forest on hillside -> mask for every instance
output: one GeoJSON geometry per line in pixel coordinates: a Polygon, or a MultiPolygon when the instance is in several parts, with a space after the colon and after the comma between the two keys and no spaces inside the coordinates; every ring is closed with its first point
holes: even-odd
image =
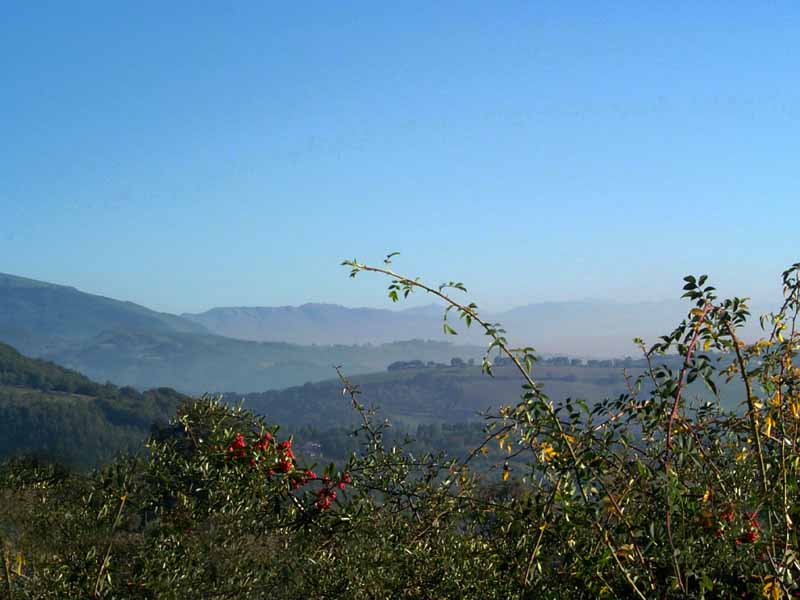
{"type": "Polygon", "coordinates": [[[48,362],[26,357],[7,345],[0,343],[0,457],[19,456],[32,456],[80,469],[99,467],[110,462],[119,454],[139,453],[154,424],[165,424],[186,397],[166,388],[140,392],[130,387],[120,388],[110,384],[99,384],[78,373],[48,362]]]}

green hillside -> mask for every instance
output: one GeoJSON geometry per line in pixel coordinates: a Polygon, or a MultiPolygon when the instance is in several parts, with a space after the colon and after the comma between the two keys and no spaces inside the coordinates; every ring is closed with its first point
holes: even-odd
{"type": "Polygon", "coordinates": [[[136,304],[82,292],[74,288],[0,273],[0,340],[10,344],[29,355],[41,355],[60,351],[63,347],[70,347],[78,341],[88,340],[106,330],[123,330],[155,332],[206,332],[205,328],[200,325],[170,314],[157,312],[136,304]]]}
{"type": "Polygon", "coordinates": [[[6,344],[0,344],[0,457],[31,454],[79,468],[93,467],[108,461],[121,452],[138,452],[153,423],[167,421],[184,397],[173,390],[164,388],[141,393],[133,389],[98,384],[78,373],[41,360],[27,358],[6,344]]]}
{"type": "MultiPolygon", "coordinates": [[[[446,424],[480,421],[485,410],[514,402],[518,399],[522,382],[519,374],[513,367],[496,367],[492,378],[484,375],[479,367],[466,367],[433,369],[411,369],[352,376],[351,381],[361,387],[363,402],[374,406],[397,427],[413,431],[421,424],[446,424]]],[[[348,401],[342,397],[339,379],[330,380],[261,393],[227,394],[227,398],[232,401],[243,398],[248,407],[272,421],[291,427],[312,426],[321,429],[352,425],[356,419],[348,401]]],[[[569,398],[586,400],[590,404],[628,392],[623,369],[617,367],[554,366],[546,365],[535,369],[542,390],[555,401],[569,398]]],[[[719,381],[719,401],[727,408],[734,410],[743,398],[741,386],[727,385],[719,381]]],[[[687,399],[715,400],[714,396],[699,382],[693,382],[687,389],[687,399]]],[[[632,379],[641,374],[642,368],[631,368],[626,371],[632,379]]]]}

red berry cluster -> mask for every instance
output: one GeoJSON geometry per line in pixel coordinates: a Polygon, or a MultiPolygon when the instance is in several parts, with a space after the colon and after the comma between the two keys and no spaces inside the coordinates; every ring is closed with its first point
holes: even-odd
{"type": "Polygon", "coordinates": [[[735,518],[735,514],[733,510],[731,509],[727,509],[720,514],[720,519],[729,523],[733,522],[735,518]]]}
{"type": "Polygon", "coordinates": [[[760,536],[760,525],[758,522],[756,512],[743,513],[747,520],[747,530],[741,536],[736,539],[736,544],[751,544],[756,542],[760,536]]]}
{"type": "Polygon", "coordinates": [[[277,468],[278,471],[284,473],[288,473],[295,469],[295,465],[294,460],[296,459],[292,449],[292,443],[291,439],[287,439],[278,445],[279,454],[277,468]]]}
{"type": "Polygon", "coordinates": [[[271,458],[273,459],[267,472],[271,477],[276,471],[283,473],[292,472],[295,468],[295,456],[292,450],[292,442],[290,438],[276,445],[272,434],[266,431],[260,439],[248,447],[246,440],[241,433],[237,433],[227,449],[228,455],[234,459],[243,459],[248,458],[252,467],[271,458]]]}
{"type": "Polygon", "coordinates": [[[247,445],[243,434],[237,433],[232,443],[227,449],[228,454],[237,459],[245,458],[247,454],[247,445]]]}
{"type": "Polygon", "coordinates": [[[269,432],[265,432],[261,439],[253,445],[253,450],[265,452],[273,442],[273,437],[269,432]]]}
{"type": "MultiPolygon", "coordinates": [[[[755,543],[760,538],[760,525],[758,521],[756,512],[744,512],[742,515],[745,521],[744,532],[734,540],[737,545],[755,543]]],[[[733,508],[729,507],[718,514],[718,520],[715,532],[716,537],[722,537],[726,529],[731,526],[736,520],[737,515],[733,508]]],[[[709,517],[708,516],[701,520],[701,524],[706,527],[712,527],[713,525],[709,517]]]]}
{"type": "Polygon", "coordinates": [[[293,478],[290,483],[291,490],[297,490],[301,485],[305,485],[312,481],[317,479],[317,475],[313,471],[306,469],[299,478],[293,478]]]}
{"type": "MultiPolygon", "coordinates": [[[[722,537],[728,529],[732,527],[737,518],[737,514],[732,507],[728,507],[717,514],[716,520],[713,520],[713,516],[710,511],[706,511],[702,514],[699,522],[702,527],[709,528],[714,528],[714,535],[718,538],[722,537]]],[[[760,525],[757,518],[757,512],[743,512],[742,515],[744,522],[743,532],[735,540],[736,545],[747,544],[754,544],[760,537],[760,525]]]]}
{"type": "Polygon", "coordinates": [[[343,490],[353,481],[350,473],[344,473],[338,481],[333,482],[329,476],[318,477],[314,471],[307,469],[301,472],[297,471],[291,438],[277,444],[270,432],[266,432],[260,439],[249,446],[241,433],[237,433],[226,451],[229,457],[235,460],[249,459],[249,463],[254,467],[260,464],[269,465],[266,473],[269,478],[277,473],[290,474],[289,485],[293,491],[313,481],[320,481],[323,485],[315,494],[317,498],[314,504],[318,509],[323,510],[329,509],[336,498],[336,488],[343,490]]]}
{"type": "Polygon", "coordinates": [[[330,508],[333,501],[336,499],[337,493],[335,488],[337,487],[341,490],[345,489],[346,485],[352,483],[352,479],[349,473],[344,473],[340,481],[333,483],[329,477],[325,476],[322,479],[323,487],[316,492],[317,499],[314,505],[320,510],[325,510],[330,508]]]}

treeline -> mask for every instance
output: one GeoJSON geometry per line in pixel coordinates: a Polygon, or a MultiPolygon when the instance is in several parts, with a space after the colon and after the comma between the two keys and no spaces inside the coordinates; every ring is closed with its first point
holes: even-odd
{"type": "MultiPolygon", "coordinates": [[[[565,356],[555,356],[540,359],[536,364],[547,366],[562,366],[596,368],[626,368],[631,369],[644,368],[648,368],[648,362],[645,358],[637,359],[630,357],[606,359],[587,359],[573,358],[565,356]]],[[[676,355],[670,356],[662,356],[658,357],[657,364],[672,367],[680,367],[682,362],[682,358],[676,355]]],[[[512,366],[513,362],[510,358],[503,356],[498,356],[493,359],[493,366],[512,366]]]]}
{"type": "Polygon", "coordinates": [[[465,360],[459,357],[453,357],[448,364],[432,361],[413,360],[403,361],[396,361],[388,365],[387,371],[397,371],[423,369],[441,369],[450,367],[457,368],[471,367],[475,365],[475,360],[472,358],[465,360]]]}
{"type": "Polygon", "coordinates": [[[97,383],[77,372],[67,369],[48,361],[31,359],[24,356],[12,347],[6,344],[0,343],[0,385],[27,387],[46,392],[50,391],[97,396],[106,391],[114,390],[114,386],[109,384],[103,385],[97,383]]]}
{"type": "MultiPolygon", "coordinates": [[[[600,359],[584,359],[565,356],[542,357],[537,361],[537,365],[548,366],[602,368],[625,368],[632,369],[649,367],[646,358],[636,359],[629,356],[622,358],[600,359]]],[[[388,365],[387,371],[421,370],[427,369],[463,368],[475,366],[475,359],[465,360],[459,357],[453,357],[448,364],[433,361],[411,360],[396,361],[388,365]]],[[[679,367],[681,363],[680,357],[675,356],[659,357],[658,363],[664,365],[675,367],[679,367]]],[[[513,361],[506,356],[496,356],[492,361],[493,366],[500,367],[513,367],[513,361]]]]}

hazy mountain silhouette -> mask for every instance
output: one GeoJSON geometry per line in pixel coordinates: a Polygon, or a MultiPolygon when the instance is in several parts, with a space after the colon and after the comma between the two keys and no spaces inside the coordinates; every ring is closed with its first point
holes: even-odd
{"type": "MultiPolygon", "coordinates": [[[[482,344],[486,338],[476,326],[467,330],[452,311],[448,321],[459,331],[459,337],[445,335],[442,328],[442,306],[431,305],[403,310],[352,308],[331,304],[306,304],[296,307],[221,307],[197,314],[181,315],[219,335],[255,341],[283,341],[302,344],[317,343],[380,343],[417,337],[482,344]]],[[[579,301],[535,303],[506,311],[481,315],[490,321],[503,323],[514,344],[529,344],[546,353],[563,353],[575,356],[618,356],[635,353],[632,338],[638,336],[652,339],[667,332],[678,323],[689,307],[687,303],[676,301],[629,303],[589,300],[579,301]]]]}
{"type": "MultiPolygon", "coordinates": [[[[342,365],[352,374],[384,370],[392,362],[411,359],[449,363],[451,357],[474,358],[480,356],[480,347],[464,348],[440,341],[426,341],[422,338],[435,337],[436,330],[400,328],[394,330],[407,341],[373,345],[365,343],[375,337],[363,336],[364,345],[331,345],[334,335],[322,336],[315,345],[300,345],[279,341],[259,343],[212,334],[202,325],[175,315],[153,311],[138,305],[82,292],[74,288],[8,275],[0,275],[0,341],[13,345],[27,355],[48,359],[86,374],[94,379],[145,388],[167,386],[193,393],[232,391],[247,392],[278,388],[331,378],[334,365],[342,365]],[[418,330],[420,339],[412,340],[418,330]]],[[[337,331],[342,331],[353,322],[344,318],[350,309],[343,309],[337,331]]],[[[387,319],[373,318],[370,322],[377,332],[387,319]]],[[[335,318],[328,323],[321,321],[330,331],[336,322],[335,318]]],[[[291,323],[300,329],[302,320],[295,318],[291,323]]]]}
{"type": "Polygon", "coordinates": [[[434,306],[397,311],[371,308],[351,308],[335,304],[309,303],[298,306],[268,307],[221,307],[197,314],[185,313],[181,316],[219,335],[253,341],[282,341],[301,344],[344,344],[385,343],[400,340],[438,338],[441,331],[441,309],[434,306]]]}
{"type": "Polygon", "coordinates": [[[146,332],[158,332],[209,333],[202,325],[171,314],[157,312],[136,304],[82,292],[72,287],[53,284],[7,274],[0,274],[0,339],[12,345],[27,354],[40,355],[71,346],[77,342],[88,340],[104,331],[118,329],[146,332]]]}

